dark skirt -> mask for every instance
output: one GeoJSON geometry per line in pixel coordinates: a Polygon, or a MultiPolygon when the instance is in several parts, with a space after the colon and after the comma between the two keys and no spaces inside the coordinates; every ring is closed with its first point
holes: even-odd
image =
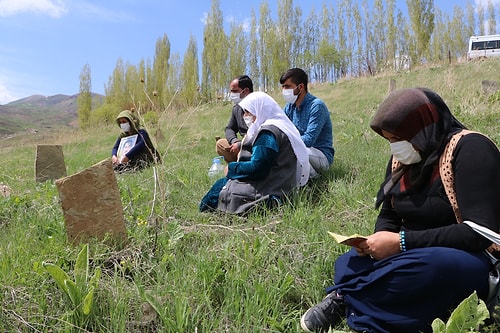
{"type": "Polygon", "coordinates": [[[488,293],[488,279],[491,266],[489,259],[482,253],[473,253],[445,247],[429,247],[410,250],[379,261],[374,260],[366,256],[359,256],[354,249],[339,257],[335,264],[334,285],[326,289],[328,293],[335,290],[342,294],[347,304],[347,325],[356,331],[393,333],[400,332],[432,332],[431,323],[436,318],[446,319],[454,308],[464,299],[475,291],[481,299],[485,300],[488,293]]]}

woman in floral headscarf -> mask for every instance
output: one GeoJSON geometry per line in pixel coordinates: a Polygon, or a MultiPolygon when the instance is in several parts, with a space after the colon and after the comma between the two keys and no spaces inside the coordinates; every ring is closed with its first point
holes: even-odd
{"type": "MultiPolygon", "coordinates": [[[[432,332],[431,323],[436,318],[445,319],[453,308],[475,291],[484,301],[488,298],[491,263],[484,250],[491,246],[492,242],[476,233],[468,224],[460,223],[444,188],[439,168],[440,159],[451,139],[465,127],[453,117],[444,101],[433,91],[423,88],[394,90],[381,104],[370,125],[373,130],[389,141],[392,155],[387,168],[386,177],[377,196],[377,207],[382,206],[375,225],[375,232],[338,259],[335,264],[334,286],[327,288],[327,295],[323,301],[308,310],[301,318],[301,327],[308,332],[325,331],[347,318],[347,323],[353,330],[365,332],[432,332]]],[[[470,221],[496,232],[500,229],[500,154],[494,143],[480,133],[472,133],[460,137],[452,153],[451,167],[454,179],[455,198],[463,221],[470,221]]]]}
{"type": "Polygon", "coordinates": [[[227,175],[216,182],[202,200],[200,206],[200,211],[213,210],[217,209],[229,213],[244,213],[260,202],[279,202],[295,188],[305,185],[308,181],[310,169],[306,148],[300,137],[299,132],[286,116],[281,108],[270,96],[263,92],[253,92],[243,99],[239,104],[245,112],[244,117],[249,126],[247,133],[243,140],[242,147],[250,147],[252,156],[243,161],[241,157],[238,161],[229,163],[227,167],[227,175]]]}

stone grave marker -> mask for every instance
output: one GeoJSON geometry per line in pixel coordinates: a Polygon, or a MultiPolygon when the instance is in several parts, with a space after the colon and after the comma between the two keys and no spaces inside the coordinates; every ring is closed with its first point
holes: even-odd
{"type": "Polygon", "coordinates": [[[66,169],[62,147],[62,145],[37,145],[36,149],[35,168],[35,178],[36,182],[44,182],[48,180],[55,180],[62,177],[66,177],[66,169]]]}
{"type": "Polygon", "coordinates": [[[122,246],[127,243],[127,234],[124,222],[123,208],[116,178],[112,166],[111,159],[106,159],[76,174],[56,180],[57,187],[63,211],[68,241],[76,245],[90,238],[109,241],[114,245],[122,246]]]}
{"type": "Polygon", "coordinates": [[[485,95],[490,95],[495,93],[500,90],[500,85],[496,82],[498,81],[490,80],[482,80],[481,82],[483,93],[487,94],[485,95]]]}

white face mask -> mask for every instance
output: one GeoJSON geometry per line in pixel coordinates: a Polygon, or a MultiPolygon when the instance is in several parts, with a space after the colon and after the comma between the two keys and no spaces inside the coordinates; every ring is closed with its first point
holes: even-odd
{"type": "Polygon", "coordinates": [[[418,151],[416,151],[411,143],[407,141],[398,141],[396,142],[390,143],[390,147],[393,157],[404,165],[408,165],[417,163],[421,161],[421,157],[418,151]]]}
{"type": "Polygon", "coordinates": [[[250,116],[243,116],[244,121],[248,128],[254,123],[253,116],[249,115],[250,116]]]}
{"type": "Polygon", "coordinates": [[[294,95],[294,90],[296,89],[283,89],[282,92],[284,99],[286,103],[295,103],[298,97],[298,95],[294,95]]]}
{"type": "Polygon", "coordinates": [[[120,128],[123,130],[121,131],[128,132],[130,131],[130,125],[127,121],[127,123],[120,123],[120,128]]]}
{"type": "Polygon", "coordinates": [[[235,104],[239,103],[242,99],[241,96],[240,98],[241,93],[237,93],[231,92],[230,95],[230,100],[235,104]]]}

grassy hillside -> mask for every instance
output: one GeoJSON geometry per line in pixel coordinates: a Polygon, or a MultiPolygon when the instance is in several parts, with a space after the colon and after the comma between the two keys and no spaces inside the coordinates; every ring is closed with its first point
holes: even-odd
{"type": "MultiPolygon", "coordinates": [[[[39,131],[44,131],[52,129],[58,129],[66,127],[77,127],[78,114],[77,113],[78,105],[77,100],[78,94],[70,96],[61,94],[50,96],[34,95],[29,97],[14,101],[5,105],[0,105],[0,136],[13,135],[11,134],[39,131]]],[[[97,94],[93,94],[93,102],[95,106],[102,104],[104,96],[97,94]]]]}
{"type": "MultiPolygon", "coordinates": [[[[37,144],[62,144],[68,173],[76,173],[108,157],[118,132],[117,126],[95,128],[89,131],[65,130],[19,136],[0,140],[0,182],[11,186],[12,194],[0,200],[0,331],[33,332],[196,332],[300,332],[299,318],[304,311],[323,297],[324,287],[332,283],[334,261],[348,247],[336,245],[327,234],[328,230],[344,233],[370,233],[377,213],[373,208],[374,200],[389,154],[389,145],[369,129],[368,124],[379,103],[387,94],[390,80],[395,80],[397,87],[426,86],[440,93],[456,116],[472,129],[482,131],[500,144],[500,95],[487,95],[482,92],[481,80],[496,80],[500,69],[500,61],[493,60],[445,66],[416,69],[408,73],[389,74],[319,86],[310,86],[310,92],[324,99],[330,109],[334,128],[336,154],[333,167],[326,176],[308,185],[284,207],[272,212],[256,212],[247,217],[198,213],[198,203],[212,184],[206,173],[215,153],[215,136],[222,136],[231,108],[229,104],[205,105],[193,110],[166,111],[162,115],[159,128],[148,128],[156,137],[156,143],[163,155],[163,164],[136,174],[117,175],[130,243],[126,249],[118,250],[96,242],[90,243],[91,273],[99,266],[102,270],[90,315],[83,319],[72,313],[72,303],[40,265],[44,261],[56,264],[72,276],[77,254],[81,248],[67,244],[62,213],[56,188],[52,183],[36,184],[34,180],[34,157],[37,144]]],[[[283,104],[282,96],[275,96],[278,103],[283,104]]]]}

